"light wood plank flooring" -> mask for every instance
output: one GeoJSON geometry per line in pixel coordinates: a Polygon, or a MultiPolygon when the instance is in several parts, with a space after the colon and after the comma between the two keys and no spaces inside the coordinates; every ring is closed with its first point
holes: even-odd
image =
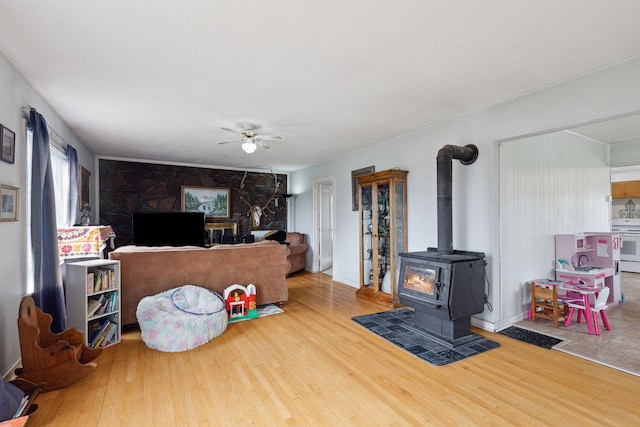
{"type": "Polygon", "coordinates": [[[141,342],[139,331],[131,330],[124,334],[122,343],[107,349],[97,360],[98,370],[83,381],[68,388],[43,394],[36,400],[40,407],[31,417],[28,426],[186,426],[301,425],[305,426],[506,425],[640,425],[640,378],[557,351],[543,349],[496,334],[476,331],[500,343],[501,347],[444,367],[434,367],[395,347],[351,321],[352,316],[387,310],[371,302],[355,299],[355,289],[330,280],[328,275],[302,272],[289,277],[290,300],[283,314],[231,324],[223,335],[196,349],[180,353],[164,353],[149,349],[141,342]]]}

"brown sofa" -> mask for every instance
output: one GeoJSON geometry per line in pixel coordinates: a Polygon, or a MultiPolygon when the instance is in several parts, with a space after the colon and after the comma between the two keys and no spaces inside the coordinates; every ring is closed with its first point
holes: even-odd
{"type": "Polygon", "coordinates": [[[289,251],[288,259],[291,265],[287,275],[289,275],[295,272],[306,268],[306,253],[309,247],[306,241],[306,235],[298,232],[287,232],[285,242],[288,243],[289,251]]]}
{"type": "Polygon", "coordinates": [[[287,256],[289,252],[287,246],[271,241],[264,241],[251,244],[220,245],[209,248],[191,247],[155,247],[123,246],[109,253],[109,258],[121,262],[121,318],[122,325],[137,323],[136,313],[137,305],[141,299],[181,285],[192,284],[211,289],[222,295],[225,288],[234,284],[255,284],[257,291],[257,305],[272,303],[283,304],[288,300],[288,291],[286,279],[290,266],[287,256]]]}

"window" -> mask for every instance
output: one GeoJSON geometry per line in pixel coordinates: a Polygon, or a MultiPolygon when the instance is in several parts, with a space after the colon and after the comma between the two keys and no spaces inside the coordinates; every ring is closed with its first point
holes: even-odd
{"type": "MultiPolygon", "coordinates": [[[[66,154],[66,150],[54,143],[50,143],[50,149],[52,173],[54,184],[54,188],[56,208],[56,222],[58,227],[65,227],[74,225],[68,223],[68,217],[70,190],[69,162],[66,154]]],[[[31,295],[34,291],[34,286],[33,279],[34,275],[33,268],[33,251],[31,245],[31,206],[29,202],[31,199],[31,185],[33,145],[33,131],[27,125],[26,132],[26,183],[25,200],[27,200],[25,212],[26,230],[27,235],[26,244],[27,253],[26,256],[26,293],[31,295]]]]}
{"type": "Polygon", "coordinates": [[[34,279],[34,273],[33,250],[31,243],[31,207],[30,203],[31,199],[32,156],[33,140],[33,131],[28,125],[26,128],[26,166],[25,164],[26,174],[25,196],[26,204],[25,214],[26,228],[26,287],[25,292],[30,295],[34,293],[35,288],[34,279]]]}
{"type": "Polygon", "coordinates": [[[68,227],[74,224],[69,222],[69,207],[70,187],[69,164],[68,158],[65,150],[55,144],[50,144],[50,149],[52,170],[52,174],[54,182],[56,209],[56,222],[58,227],[68,227]]]}

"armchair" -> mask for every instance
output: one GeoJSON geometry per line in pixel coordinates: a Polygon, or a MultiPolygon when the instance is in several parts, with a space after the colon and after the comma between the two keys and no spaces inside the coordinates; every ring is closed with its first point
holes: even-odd
{"type": "Polygon", "coordinates": [[[289,250],[288,259],[291,265],[287,275],[288,276],[293,273],[306,268],[306,253],[310,246],[306,242],[306,235],[298,232],[287,232],[284,242],[288,244],[289,250]]]}

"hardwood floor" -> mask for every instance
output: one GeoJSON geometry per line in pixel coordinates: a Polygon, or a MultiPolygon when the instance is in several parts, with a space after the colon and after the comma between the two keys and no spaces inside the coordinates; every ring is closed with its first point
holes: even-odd
{"type": "Polygon", "coordinates": [[[640,407],[637,403],[640,378],[557,351],[543,349],[496,334],[475,331],[500,343],[500,347],[444,367],[434,367],[392,345],[351,321],[352,316],[388,310],[371,302],[355,298],[355,289],[330,280],[328,275],[302,272],[289,277],[290,299],[283,314],[231,324],[223,335],[198,348],[183,353],[164,353],[146,348],[136,329],[124,333],[122,343],[105,350],[99,358],[96,372],[74,386],[40,395],[37,400],[39,408],[30,418],[28,426],[237,426],[244,425],[367,426],[393,425],[640,425],[640,407]]]}

